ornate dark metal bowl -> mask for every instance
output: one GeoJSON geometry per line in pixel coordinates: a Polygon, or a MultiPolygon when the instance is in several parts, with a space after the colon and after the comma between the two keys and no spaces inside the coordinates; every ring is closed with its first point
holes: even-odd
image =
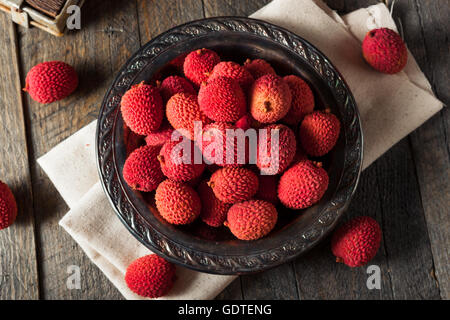
{"type": "Polygon", "coordinates": [[[258,20],[234,17],[221,17],[195,21],[176,27],[155,38],[140,49],[124,66],[105,95],[99,115],[96,147],[99,173],[105,192],[118,216],[131,233],[148,248],[175,263],[200,271],[222,274],[242,274],[264,270],[289,261],[316,245],[335,225],[348,206],[357,185],[361,169],[362,157],[362,134],[358,112],[353,96],[341,75],[326,57],[312,45],[300,37],[280,27],[258,20]],[[320,107],[330,107],[342,122],[341,135],[334,150],[323,159],[330,178],[329,188],[320,202],[312,207],[301,211],[295,211],[279,208],[279,220],[274,231],[264,238],[251,242],[236,240],[228,231],[220,229],[213,231],[197,222],[189,226],[179,227],[168,224],[159,215],[156,209],[146,200],[153,198],[153,194],[145,195],[130,189],[122,179],[122,170],[126,157],[126,147],[124,141],[124,128],[120,110],[121,97],[130,86],[144,80],[149,81],[157,74],[161,74],[168,62],[180,55],[202,47],[213,49],[221,55],[222,59],[242,62],[247,58],[262,58],[268,60],[280,75],[297,74],[307,80],[315,93],[316,104],[320,107]]]}

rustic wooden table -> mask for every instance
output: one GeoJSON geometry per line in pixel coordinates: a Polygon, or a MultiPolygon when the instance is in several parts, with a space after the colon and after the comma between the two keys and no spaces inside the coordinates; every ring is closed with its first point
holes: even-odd
{"type": "MultiPolygon", "coordinates": [[[[105,6],[103,1],[89,0],[82,9],[82,28],[59,39],[36,29],[26,29],[15,26],[5,14],[0,14],[0,106],[0,178],[12,186],[19,204],[19,216],[15,225],[0,232],[0,299],[123,299],[120,294],[97,268],[88,259],[70,236],[58,226],[58,222],[68,209],[64,202],[36,162],[38,157],[97,117],[101,99],[115,74],[132,53],[149,40],[168,28],[194,19],[222,15],[249,15],[270,0],[219,0],[111,1],[105,6]],[[63,60],[75,66],[81,79],[77,92],[63,101],[47,105],[40,105],[21,92],[26,73],[34,64],[51,59],[63,60]],[[68,265],[78,265],[81,269],[81,290],[68,290],[66,285],[68,265]]],[[[351,269],[335,263],[327,241],[296,261],[263,273],[240,277],[219,295],[221,299],[450,299],[449,251],[450,247],[450,207],[449,111],[444,109],[389,151],[363,173],[357,193],[348,212],[348,217],[364,214],[375,217],[383,227],[383,243],[373,263],[381,267],[382,290],[368,290],[366,286],[366,268],[351,269]]],[[[397,0],[394,11],[395,20],[401,21],[407,44],[430,81],[436,94],[445,104],[449,104],[449,0],[397,0]]],[[[328,5],[341,14],[378,2],[374,0],[327,0],[328,5]]]]}

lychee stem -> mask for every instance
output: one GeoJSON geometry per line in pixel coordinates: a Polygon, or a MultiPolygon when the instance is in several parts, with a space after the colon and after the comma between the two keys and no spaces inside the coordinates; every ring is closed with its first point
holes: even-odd
{"type": "Polygon", "coordinates": [[[331,113],[331,109],[330,108],[326,108],[324,111],[324,113],[331,113]]]}
{"type": "Polygon", "coordinates": [[[158,155],[157,158],[160,163],[163,164],[165,163],[165,160],[163,155],[158,155]]]}
{"type": "Polygon", "coordinates": [[[210,188],[214,188],[214,182],[212,181],[208,181],[207,184],[210,188]]]}
{"type": "Polygon", "coordinates": [[[156,87],[159,88],[161,87],[161,81],[160,80],[156,80],[156,87]]]}
{"type": "Polygon", "coordinates": [[[251,63],[251,59],[247,58],[245,62],[244,61],[244,65],[251,63]]]}
{"type": "Polygon", "coordinates": [[[338,257],[336,257],[336,262],[339,263],[343,263],[344,261],[342,258],[338,257]]]}
{"type": "Polygon", "coordinates": [[[271,109],[271,103],[269,101],[265,101],[264,103],[263,110],[265,112],[269,112],[271,109]]]}
{"type": "Polygon", "coordinates": [[[322,162],[313,161],[315,162],[312,162],[316,165],[314,166],[321,168],[323,166],[322,162]]]}

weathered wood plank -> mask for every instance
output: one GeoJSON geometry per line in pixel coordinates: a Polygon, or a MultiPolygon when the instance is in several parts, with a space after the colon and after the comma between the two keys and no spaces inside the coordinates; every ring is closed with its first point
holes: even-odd
{"type": "Polygon", "coordinates": [[[376,164],[379,196],[381,200],[381,211],[383,215],[382,227],[389,268],[394,299],[439,299],[439,292],[437,284],[432,276],[433,262],[428,232],[421,201],[419,188],[410,146],[406,138],[384,155],[376,164]]]}
{"type": "Polygon", "coordinates": [[[62,101],[47,105],[40,105],[27,97],[28,111],[28,120],[30,124],[30,146],[33,158],[32,178],[35,195],[34,201],[37,229],[39,233],[42,298],[49,299],[121,299],[121,295],[99,270],[93,265],[71,238],[58,226],[58,222],[68,209],[50,181],[34,161],[58,143],[97,117],[100,104],[106,90],[119,68],[139,46],[139,41],[136,14],[136,3],[132,1],[114,1],[105,6],[100,2],[88,1],[82,9],[82,27],[80,31],[70,32],[60,39],[36,29],[21,30],[21,57],[23,64],[23,77],[32,66],[43,61],[57,59],[73,65],[79,74],[80,84],[75,93],[62,101]],[[67,268],[71,265],[78,265],[81,269],[81,290],[68,290],[66,286],[67,268]]]}
{"type": "Polygon", "coordinates": [[[11,187],[18,205],[18,216],[15,224],[8,228],[0,231],[0,299],[39,299],[39,282],[36,256],[35,235],[33,212],[33,199],[26,136],[26,130],[21,95],[16,28],[6,14],[0,14],[0,44],[0,60],[2,64],[0,87],[0,103],[2,110],[0,114],[0,179],[11,187]]]}
{"type": "Polygon", "coordinates": [[[144,44],[154,37],[167,30],[180,24],[194,20],[203,18],[203,10],[201,0],[179,0],[157,1],[152,1],[138,0],[138,12],[141,42],[142,46],[144,44]]]}
{"type": "Polygon", "coordinates": [[[249,1],[229,0],[222,0],[218,1],[214,0],[203,0],[204,6],[205,17],[224,16],[248,16],[262,7],[266,4],[270,2],[270,0],[253,0],[249,1]]]}
{"type": "MultiPolygon", "coordinates": [[[[410,135],[410,140],[420,188],[421,197],[428,229],[434,265],[433,270],[440,289],[440,294],[443,299],[450,299],[450,272],[449,268],[450,226],[450,218],[448,211],[450,200],[450,186],[449,182],[450,172],[450,153],[449,130],[450,114],[446,108],[410,135]]],[[[411,51],[431,83],[434,91],[439,99],[447,105],[450,103],[449,80],[449,69],[450,63],[448,35],[450,27],[447,22],[450,11],[448,1],[416,1],[411,0],[407,2],[408,6],[415,9],[406,11],[394,9],[394,16],[402,21],[405,38],[411,51]]]]}
{"type": "Polygon", "coordinates": [[[292,263],[287,263],[274,268],[260,273],[249,275],[241,276],[242,289],[243,299],[248,300],[266,299],[287,300],[296,300],[299,298],[297,290],[295,273],[294,272],[294,267],[292,263]]]}
{"type": "Polygon", "coordinates": [[[241,277],[238,277],[215,298],[218,300],[241,300],[243,299],[241,282],[241,277]]]}

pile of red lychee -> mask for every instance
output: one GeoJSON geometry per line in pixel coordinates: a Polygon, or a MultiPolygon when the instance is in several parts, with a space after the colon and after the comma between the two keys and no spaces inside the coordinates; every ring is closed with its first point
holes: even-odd
{"type": "MultiPolygon", "coordinates": [[[[266,236],[276,227],[280,206],[295,210],[305,209],[319,202],[327,191],[329,180],[328,173],[322,164],[323,158],[336,146],[340,132],[340,120],[327,108],[320,108],[320,103],[316,103],[313,91],[306,80],[297,75],[279,75],[270,63],[262,59],[247,60],[242,64],[232,61],[223,61],[217,52],[203,48],[178,57],[169,63],[178,72],[157,81],[135,85],[124,94],[121,103],[122,118],[133,135],[146,141],[143,147],[130,139],[127,148],[128,156],[123,169],[123,178],[132,189],[148,193],[154,192],[155,203],[161,217],[170,224],[179,225],[189,224],[200,218],[206,230],[225,226],[239,240],[256,240],[266,236]],[[252,129],[266,132],[253,141],[248,134],[239,146],[237,135],[230,135],[230,132],[247,132],[252,129]],[[179,147],[187,139],[191,152],[179,147]],[[252,158],[251,147],[256,150],[252,158]]],[[[371,217],[358,217],[349,221],[336,230],[332,238],[332,251],[338,261],[352,267],[364,266],[376,255],[381,241],[381,228],[371,217]]],[[[173,265],[154,254],[134,261],[127,270],[126,281],[132,291],[147,297],[158,297],[167,293],[173,285],[175,270],[173,265]]],[[[382,28],[369,31],[361,47],[365,60],[375,69],[384,73],[397,73],[405,67],[407,60],[407,49],[401,38],[391,30],[382,28]]]]}
{"type": "Polygon", "coordinates": [[[278,218],[277,208],[283,206],[295,210],[308,208],[320,201],[327,189],[329,180],[327,170],[322,165],[321,158],[333,149],[339,137],[341,121],[328,109],[315,110],[315,100],[313,92],[307,81],[296,75],[277,76],[275,69],[264,59],[247,60],[242,65],[233,61],[222,61],[218,53],[209,49],[202,48],[185,55],[182,64],[177,57],[179,71],[155,82],[151,80],[135,85],[122,96],[121,111],[125,125],[134,133],[145,138],[146,144],[132,151],[124,164],[123,178],[132,189],[148,193],[154,192],[155,203],[161,217],[170,224],[179,225],[190,224],[198,218],[211,227],[227,227],[236,238],[243,240],[255,240],[264,237],[274,229],[278,218]],[[256,141],[251,141],[248,134],[240,143],[237,135],[229,134],[240,131],[245,133],[253,130],[258,133],[256,141]],[[189,146],[190,153],[181,147],[182,143],[189,146]],[[250,148],[255,150],[252,160],[250,148]]]}

